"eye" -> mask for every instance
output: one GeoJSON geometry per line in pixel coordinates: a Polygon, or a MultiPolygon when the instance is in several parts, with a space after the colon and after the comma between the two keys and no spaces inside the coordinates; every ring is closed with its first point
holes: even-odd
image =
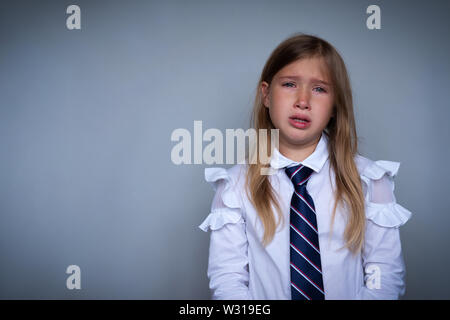
{"type": "Polygon", "coordinates": [[[288,82],[286,83],[285,83],[281,86],[289,87],[293,87],[295,84],[292,82],[288,82]]]}
{"type": "Polygon", "coordinates": [[[317,88],[318,92],[322,93],[326,93],[327,92],[324,88],[320,87],[317,87],[313,89],[316,90],[317,88]]]}

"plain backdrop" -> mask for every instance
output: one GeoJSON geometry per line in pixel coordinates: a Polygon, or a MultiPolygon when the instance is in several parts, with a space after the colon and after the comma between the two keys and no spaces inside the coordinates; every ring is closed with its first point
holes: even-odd
{"type": "Polygon", "coordinates": [[[255,88],[263,66],[272,50],[283,40],[295,32],[305,32],[324,38],[336,47],[346,62],[352,83],[361,154],[374,160],[401,161],[395,192],[398,202],[413,213],[411,220],[400,229],[407,271],[405,299],[449,299],[450,198],[448,194],[449,170],[448,160],[450,63],[449,59],[450,1],[299,1],[136,1],[8,1],[0,4],[0,299],[209,299],[207,268],[209,236],[197,227],[209,213],[214,190],[204,179],[206,164],[174,165],[170,156],[175,143],[169,138],[176,128],[185,128],[193,133],[194,120],[201,120],[204,129],[248,128],[255,88]],[[66,267],[77,264],[81,270],[81,290],[67,290],[66,267]],[[73,3],[81,7],[81,30],[68,30],[66,8],[73,3]],[[381,7],[381,30],[368,30],[366,9],[371,3],[381,7]]]}

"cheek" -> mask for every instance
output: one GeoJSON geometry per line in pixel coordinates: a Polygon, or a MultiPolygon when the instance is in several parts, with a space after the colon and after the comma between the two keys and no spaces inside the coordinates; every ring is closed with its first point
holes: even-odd
{"type": "Polygon", "coordinates": [[[293,103],[289,97],[290,96],[279,94],[280,95],[274,94],[272,97],[271,104],[271,108],[276,115],[280,116],[284,113],[286,113],[289,108],[292,104],[293,103]]]}
{"type": "Polygon", "coordinates": [[[332,111],[333,109],[332,104],[331,106],[327,106],[322,109],[321,112],[321,117],[325,120],[323,121],[328,121],[331,116],[332,116],[332,111]]]}
{"type": "Polygon", "coordinates": [[[284,120],[286,116],[285,113],[282,108],[281,109],[279,105],[272,105],[270,109],[269,108],[269,113],[271,121],[275,128],[279,129],[284,126],[284,120]]]}
{"type": "Polygon", "coordinates": [[[330,97],[324,96],[320,97],[316,97],[315,103],[320,109],[325,111],[326,112],[331,112],[332,108],[334,104],[334,100],[330,97]]]}
{"type": "Polygon", "coordinates": [[[282,89],[278,88],[274,88],[272,92],[271,98],[271,102],[274,104],[282,104],[290,100],[292,95],[292,93],[287,90],[282,89]]]}
{"type": "Polygon", "coordinates": [[[277,128],[278,126],[279,116],[278,109],[274,106],[272,105],[270,109],[269,110],[269,114],[272,122],[277,128]]]}
{"type": "Polygon", "coordinates": [[[321,101],[317,101],[316,108],[314,109],[318,112],[316,114],[321,121],[322,122],[326,124],[329,120],[333,114],[333,101],[330,99],[324,99],[321,101]]]}

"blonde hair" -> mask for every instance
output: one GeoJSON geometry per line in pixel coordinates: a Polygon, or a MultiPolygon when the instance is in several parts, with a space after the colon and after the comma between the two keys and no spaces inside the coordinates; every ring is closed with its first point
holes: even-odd
{"type": "MultiPolygon", "coordinates": [[[[331,226],[333,225],[337,206],[341,204],[347,206],[348,212],[346,228],[344,232],[345,246],[353,253],[359,252],[363,246],[365,225],[364,198],[361,182],[354,157],[357,153],[357,136],[354,117],[352,95],[350,82],[344,61],[334,47],[326,41],[315,36],[298,33],[288,38],[278,45],[267,60],[258,83],[251,119],[251,125],[258,133],[260,129],[267,129],[268,139],[260,139],[257,134],[253,157],[258,157],[260,147],[272,154],[273,148],[271,144],[271,129],[275,129],[270,117],[268,108],[264,107],[260,84],[264,81],[270,84],[274,75],[286,65],[303,58],[321,57],[327,66],[334,93],[334,113],[324,131],[328,139],[328,146],[330,166],[334,170],[336,186],[331,226]],[[268,143],[264,147],[259,143],[268,143]]],[[[277,228],[283,217],[278,200],[267,175],[261,175],[261,168],[268,168],[270,164],[252,161],[248,166],[246,177],[246,190],[248,198],[254,206],[264,226],[263,246],[265,246],[272,241],[277,228]],[[279,217],[277,224],[273,213],[275,207],[279,217]]]]}

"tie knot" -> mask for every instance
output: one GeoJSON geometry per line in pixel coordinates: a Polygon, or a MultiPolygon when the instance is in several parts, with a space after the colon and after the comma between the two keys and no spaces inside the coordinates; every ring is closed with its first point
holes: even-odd
{"type": "Polygon", "coordinates": [[[284,169],[286,173],[293,183],[296,189],[301,187],[302,186],[306,186],[308,180],[313,172],[311,168],[304,166],[302,164],[284,169]]]}

